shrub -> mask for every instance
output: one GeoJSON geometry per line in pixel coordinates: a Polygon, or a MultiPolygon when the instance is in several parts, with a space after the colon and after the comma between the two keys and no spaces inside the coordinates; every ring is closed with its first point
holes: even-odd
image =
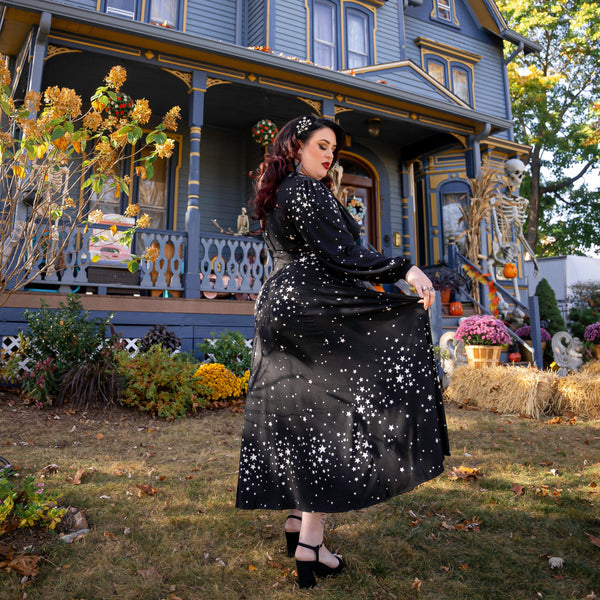
{"type": "Polygon", "coordinates": [[[583,284],[580,283],[573,286],[571,295],[569,301],[573,308],[569,311],[569,327],[573,336],[583,339],[586,327],[595,322],[600,321],[600,281],[583,284]]]}
{"type": "Polygon", "coordinates": [[[566,331],[566,325],[563,317],[558,305],[555,293],[546,279],[542,278],[536,287],[535,296],[538,297],[540,320],[546,321],[546,327],[551,336],[560,331],[566,331]]]}
{"type": "Polygon", "coordinates": [[[41,403],[51,405],[57,401],[62,377],[76,365],[97,360],[102,352],[109,348],[111,343],[106,341],[106,329],[112,317],[90,319],[88,311],[84,311],[81,302],[77,296],[69,294],[66,303],[60,302],[57,310],[49,309],[46,303],[42,301],[40,310],[34,312],[26,310],[24,315],[29,331],[21,335],[20,352],[23,357],[29,359],[31,372],[22,378],[22,386],[28,395],[41,403]]]}
{"type": "MultiPolygon", "coordinates": [[[[204,343],[198,345],[198,349],[203,355],[203,357],[211,362],[222,364],[239,377],[243,376],[244,372],[249,368],[251,360],[251,350],[247,345],[244,337],[240,331],[234,331],[224,330],[217,339],[206,339],[204,343]]],[[[215,336],[214,332],[210,335],[215,336]]]]}
{"type": "Polygon", "coordinates": [[[111,349],[106,348],[98,356],[87,362],[77,364],[65,374],[61,381],[60,390],[61,390],[59,403],[71,401],[80,408],[94,404],[107,406],[113,404],[118,400],[120,393],[120,387],[115,356],[111,349]]]}
{"type": "Polygon", "coordinates": [[[223,365],[219,363],[204,363],[198,367],[194,375],[196,382],[201,386],[210,390],[209,394],[206,397],[210,400],[219,400],[242,395],[246,391],[242,392],[244,385],[247,391],[247,379],[243,376],[238,378],[233,372],[223,365]]]}
{"type": "Polygon", "coordinates": [[[178,350],[181,346],[181,339],[175,335],[176,334],[165,325],[158,324],[151,327],[141,340],[139,348],[141,352],[147,352],[153,345],[159,345],[164,349],[173,351],[178,350]]]}
{"type": "Polygon", "coordinates": [[[136,408],[156,416],[168,418],[184,416],[193,409],[205,406],[210,390],[204,388],[194,378],[196,366],[183,357],[163,348],[159,345],[154,345],[146,353],[142,353],[132,358],[125,352],[118,352],[119,375],[124,379],[123,391],[119,402],[125,406],[136,408]]]}
{"type": "Polygon", "coordinates": [[[44,483],[35,483],[33,476],[28,476],[23,479],[20,489],[17,483],[18,479],[10,474],[10,465],[0,470],[0,531],[10,531],[20,528],[38,525],[44,526],[50,529],[54,529],[66,512],[66,509],[57,508],[55,500],[58,493],[50,493],[44,489],[44,483]]]}

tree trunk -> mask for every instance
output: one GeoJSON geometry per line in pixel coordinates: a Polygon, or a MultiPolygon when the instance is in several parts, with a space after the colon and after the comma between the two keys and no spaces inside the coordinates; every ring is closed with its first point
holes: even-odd
{"type": "Polygon", "coordinates": [[[540,146],[535,146],[530,157],[530,167],[531,177],[530,190],[529,207],[526,237],[528,243],[534,252],[536,251],[538,236],[538,230],[540,203],[540,175],[541,169],[540,150],[540,146]]]}

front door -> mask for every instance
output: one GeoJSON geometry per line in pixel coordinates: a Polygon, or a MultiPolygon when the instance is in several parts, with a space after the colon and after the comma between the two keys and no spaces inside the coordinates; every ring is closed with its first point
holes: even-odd
{"type": "Polygon", "coordinates": [[[381,246],[379,236],[379,224],[377,200],[376,180],[369,168],[365,165],[352,158],[342,157],[340,163],[343,169],[343,174],[341,185],[340,200],[353,217],[361,227],[361,237],[363,244],[368,244],[380,250],[381,246]]]}

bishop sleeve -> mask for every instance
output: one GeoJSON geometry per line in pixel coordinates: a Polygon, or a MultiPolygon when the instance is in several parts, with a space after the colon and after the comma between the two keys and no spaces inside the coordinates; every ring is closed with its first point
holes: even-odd
{"type": "Polygon", "coordinates": [[[304,239],[306,243],[324,265],[332,271],[375,283],[393,283],[404,277],[412,265],[406,257],[390,258],[374,250],[359,245],[348,221],[352,218],[343,214],[343,208],[328,189],[320,181],[304,176],[292,177],[287,192],[278,198],[279,203],[304,239]]]}

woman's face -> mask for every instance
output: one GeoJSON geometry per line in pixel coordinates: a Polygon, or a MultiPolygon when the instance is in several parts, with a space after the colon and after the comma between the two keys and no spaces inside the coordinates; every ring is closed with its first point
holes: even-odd
{"type": "Polygon", "coordinates": [[[332,164],[334,156],[334,151],[336,147],[336,137],[334,131],[327,127],[323,127],[314,131],[310,137],[302,144],[298,153],[301,161],[301,172],[310,177],[320,180],[324,178],[332,164]]]}

